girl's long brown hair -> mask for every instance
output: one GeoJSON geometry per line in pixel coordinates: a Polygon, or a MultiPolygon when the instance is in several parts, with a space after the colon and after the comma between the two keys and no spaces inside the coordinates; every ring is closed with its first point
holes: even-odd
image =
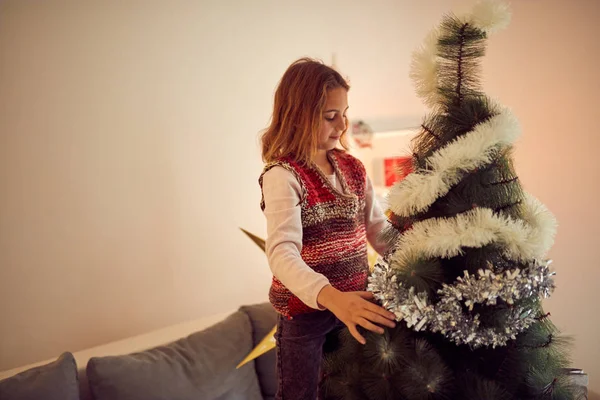
{"type": "MultiPolygon", "coordinates": [[[[311,163],[317,151],[318,136],[323,118],[323,113],[327,98],[327,91],[339,87],[349,90],[350,86],[342,76],[332,68],[317,60],[306,58],[301,58],[290,65],[284,74],[277,88],[274,99],[274,108],[270,125],[262,135],[262,157],[264,162],[271,162],[279,158],[287,156],[301,163],[311,163]]],[[[346,128],[342,134],[340,142],[344,148],[348,148],[345,141],[346,128]]]]}

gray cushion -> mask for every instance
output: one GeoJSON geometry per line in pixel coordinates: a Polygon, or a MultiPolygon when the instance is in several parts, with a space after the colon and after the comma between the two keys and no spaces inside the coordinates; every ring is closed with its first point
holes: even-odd
{"type": "MultiPolygon", "coordinates": [[[[256,346],[273,328],[277,322],[277,313],[269,302],[255,305],[241,307],[240,310],[248,315],[252,324],[253,334],[253,346],[256,346]]],[[[277,388],[276,359],[275,349],[268,352],[262,355],[255,360],[256,366],[256,371],[264,398],[275,396],[277,388]]]]}
{"type": "Polygon", "coordinates": [[[0,399],[21,400],[79,400],[79,390],[76,363],[72,354],[66,351],[54,362],[27,370],[16,375],[0,381],[0,399]]]}
{"type": "Polygon", "coordinates": [[[143,352],[122,356],[97,357],[90,359],[87,368],[87,377],[94,400],[255,400],[262,399],[253,363],[248,364],[236,371],[235,367],[252,348],[252,329],[247,315],[238,311],[223,321],[207,329],[167,345],[157,347],[143,352]]]}

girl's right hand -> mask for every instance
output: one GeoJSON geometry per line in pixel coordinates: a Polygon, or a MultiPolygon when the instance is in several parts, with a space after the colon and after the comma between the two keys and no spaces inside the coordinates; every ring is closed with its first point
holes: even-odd
{"type": "Polygon", "coordinates": [[[330,285],[326,285],[320,292],[317,299],[319,304],[329,310],[341,321],[346,325],[354,338],[360,343],[364,345],[366,342],[365,338],[357,331],[357,324],[368,330],[378,333],[383,334],[384,330],[379,326],[375,325],[375,323],[387,326],[391,328],[395,328],[395,315],[381,307],[371,302],[374,298],[372,292],[341,292],[330,285]]]}

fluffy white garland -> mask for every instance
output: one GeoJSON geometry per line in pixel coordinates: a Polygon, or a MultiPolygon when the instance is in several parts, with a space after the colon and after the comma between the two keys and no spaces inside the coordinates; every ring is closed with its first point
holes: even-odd
{"type": "Polygon", "coordinates": [[[423,44],[416,50],[412,53],[412,61],[409,76],[413,81],[417,95],[423,100],[426,105],[433,107],[443,99],[438,90],[438,71],[439,65],[437,57],[437,43],[439,36],[438,29],[433,29],[427,36],[423,44]]]}
{"type": "Polygon", "coordinates": [[[397,215],[406,217],[425,210],[438,198],[444,195],[463,178],[463,173],[467,173],[492,162],[495,150],[500,146],[507,146],[513,143],[520,134],[520,128],[517,120],[507,108],[489,120],[476,126],[474,130],[458,138],[448,145],[435,152],[427,161],[430,167],[428,171],[419,171],[409,175],[391,188],[388,197],[389,208],[397,215]]]}
{"type": "Polygon", "coordinates": [[[523,213],[523,220],[516,220],[496,214],[489,208],[477,208],[450,218],[442,218],[430,219],[415,223],[412,228],[401,236],[397,245],[397,250],[390,256],[390,265],[394,268],[402,269],[412,264],[418,259],[443,258],[449,258],[462,254],[462,247],[479,248],[492,243],[497,243],[503,250],[506,257],[515,261],[525,262],[542,259],[553,244],[556,227],[556,220],[543,204],[530,195],[526,195],[522,205],[523,213]]]}
{"type": "Polygon", "coordinates": [[[497,0],[483,0],[476,4],[470,14],[464,20],[488,34],[494,33],[508,26],[511,19],[511,13],[508,4],[497,0]]]}

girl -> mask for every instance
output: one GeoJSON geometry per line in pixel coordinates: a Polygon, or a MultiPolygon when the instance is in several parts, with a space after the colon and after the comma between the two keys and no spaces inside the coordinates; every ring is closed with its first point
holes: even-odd
{"type": "Polygon", "coordinates": [[[273,275],[269,298],[279,315],[276,337],[278,380],[277,399],[294,400],[316,399],[323,345],[327,334],[343,323],[360,343],[365,344],[365,338],[357,331],[357,325],[378,333],[383,333],[382,325],[394,327],[394,315],[371,302],[372,294],[365,291],[368,272],[367,239],[381,255],[387,250],[377,239],[378,233],[383,229],[386,219],[375,199],[373,189],[361,162],[344,151],[336,148],[339,143],[347,150],[344,138],[347,128],[347,93],[349,86],[339,73],[320,62],[304,58],[293,63],[284,74],[276,91],[271,124],[262,137],[262,155],[266,165],[259,180],[262,190],[261,206],[267,221],[266,253],[273,275]]]}

